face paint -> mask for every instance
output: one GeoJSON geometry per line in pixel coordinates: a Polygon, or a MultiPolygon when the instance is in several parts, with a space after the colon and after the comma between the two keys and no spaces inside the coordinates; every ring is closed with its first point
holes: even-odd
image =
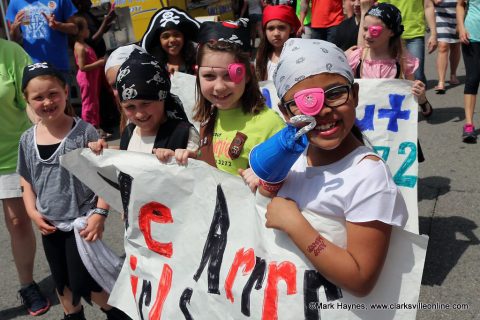
{"type": "Polygon", "coordinates": [[[381,34],[383,30],[383,26],[379,25],[372,25],[368,27],[368,29],[369,33],[372,38],[378,38],[381,34]]]}
{"type": "Polygon", "coordinates": [[[228,65],[228,71],[230,79],[236,84],[240,83],[244,78],[246,70],[244,64],[238,63],[233,63],[228,65]]]}
{"type": "Polygon", "coordinates": [[[294,96],[294,98],[296,105],[303,114],[312,116],[318,114],[321,110],[323,106],[324,100],[324,90],[321,88],[310,88],[312,89],[307,89],[297,92],[294,96]]]}

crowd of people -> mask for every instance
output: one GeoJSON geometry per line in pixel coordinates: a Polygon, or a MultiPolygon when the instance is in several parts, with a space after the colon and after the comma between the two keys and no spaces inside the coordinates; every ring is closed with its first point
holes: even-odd
{"type": "Polygon", "coordinates": [[[405,203],[382,159],[365,146],[362,134],[354,122],[359,89],[354,78],[387,78],[412,80],[412,93],[418,101],[423,117],[431,117],[433,109],[426,96],[425,53],[437,51],[438,82],[434,89],[437,94],[446,94],[446,71],[450,63],[450,85],[458,85],[457,70],[461,50],[466,69],[464,96],[465,116],[462,138],[465,143],[477,142],[473,118],[480,79],[480,0],[328,0],[307,0],[266,2],[254,0],[233,3],[239,20],[201,23],[180,8],[168,7],[155,12],[141,42],[118,48],[107,55],[102,37],[116,18],[113,9],[99,22],[90,12],[91,0],[40,0],[33,3],[23,0],[11,0],[6,13],[11,41],[0,39],[0,99],[3,103],[0,113],[0,193],[20,285],[20,297],[32,316],[48,312],[50,303],[32,277],[36,246],[33,224],[41,233],[43,246],[66,319],[85,319],[81,299],[96,302],[110,319],[129,319],[126,314],[108,304],[108,290],[89,274],[77,249],[74,223],[78,217],[87,217],[86,227],[78,233],[87,242],[100,241],[110,206],[60,165],[59,157],[75,149],[88,147],[97,154],[110,147],[106,140],[110,135],[102,129],[102,118],[117,112],[121,150],[152,153],[163,163],[174,157],[183,166],[193,157],[229,174],[240,176],[253,192],[259,191],[273,199],[267,209],[267,227],[285,231],[319,272],[336,285],[360,296],[367,295],[374,286],[385,260],[392,226],[404,227],[407,216],[405,203]],[[310,145],[290,170],[296,172],[280,183],[272,183],[259,179],[248,165],[251,148],[277,134],[294,116],[311,114],[318,124],[306,134],[310,145]],[[348,243],[342,247],[325,239],[301,213],[305,210],[346,220],[348,243]],[[199,132],[190,122],[180,98],[171,93],[171,78],[178,71],[196,76],[196,101],[191,119],[201,124],[199,132]],[[316,179],[306,179],[308,167],[326,171],[326,179],[342,178],[348,180],[334,198],[316,179]],[[259,81],[272,80],[281,100],[279,107],[284,119],[267,107],[259,88],[259,81]],[[77,116],[68,100],[70,87],[75,80],[81,91],[81,117],[77,116]],[[71,44],[77,70],[76,79],[71,78],[68,51],[71,44]],[[352,191],[368,184],[369,193],[353,197],[352,191]],[[425,44],[426,29],[431,34],[425,44]]]}

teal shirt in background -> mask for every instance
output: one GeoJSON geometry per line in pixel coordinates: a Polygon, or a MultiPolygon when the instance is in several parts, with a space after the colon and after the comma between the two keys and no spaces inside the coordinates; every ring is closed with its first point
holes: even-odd
{"type": "Polygon", "coordinates": [[[31,125],[26,112],[26,105],[21,88],[22,78],[24,67],[31,64],[31,59],[23,49],[17,44],[0,38],[0,142],[0,174],[8,174],[16,171],[18,152],[18,148],[20,137],[31,125]]]}
{"type": "Polygon", "coordinates": [[[469,34],[469,40],[472,42],[480,42],[480,0],[468,0],[468,9],[465,20],[464,24],[466,29],[469,34]]]}

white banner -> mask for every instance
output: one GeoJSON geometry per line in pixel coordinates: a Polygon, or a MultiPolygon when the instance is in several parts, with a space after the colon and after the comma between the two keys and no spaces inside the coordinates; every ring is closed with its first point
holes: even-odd
{"type": "MultiPolygon", "coordinates": [[[[191,160],[186,168],[174,164],[161,164],[153,155],[105,149],[103,156],[96,156],[87,149],[73,151],[62,158],[62,164],[115,208],[128,213],[125,241],[126,261],[108,302],[125,311],[134,319],[369,319],[415,319],[427,242],[426,238],[397,228],[393,229],[386,261],[376,286],[368,297],[356,298],[323,278],[283,232],[265,228],[265,208],[269,199],[253,195],[240,178],[217,170],[202,162],[191,160]]],[[[316,216],[316,225],[323,225],[322,235],[337,243],[345,243],[345,221],[316,216]]]]}

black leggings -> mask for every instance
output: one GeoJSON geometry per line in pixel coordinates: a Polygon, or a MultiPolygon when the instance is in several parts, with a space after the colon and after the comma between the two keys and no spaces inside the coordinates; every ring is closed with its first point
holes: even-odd
{"type": "Polygon", "coordinates": [[[46,236],[42,236],[42,240],[46,257],[50,267],[51,272],[55,282],[56,288],[59,294],[63,296],[64,287],[68,287],[72,292],[72,303],[75,307],[80,301],[81,296],[90,304],[91,292],[100,292],[103,290],[90,275],[87,270],[82,261],[77,248],[74,231],[64,232],[58,230],[53,233],[46,236]]]}
{"type": "Polygon", "coordinates": [[[477,95],[480,82],[480,42],[470,42],[468,45],[462,44],[462,51],[466,72],[466,78],[464,90],[464,94],[477,95]]]}

